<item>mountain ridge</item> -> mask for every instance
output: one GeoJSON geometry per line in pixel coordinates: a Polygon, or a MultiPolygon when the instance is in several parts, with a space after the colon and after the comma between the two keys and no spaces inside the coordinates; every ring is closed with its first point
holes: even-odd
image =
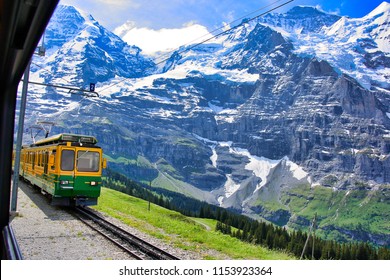
{"type": "MultiPolygon", "coordinates": [[[[362,40],[355,40],[355,33],[345,42],[333,36],[340,27],[360,23],[360,30],[379,30],[389,25],[373,26],[373,22],[385,16],[387,4],[382,4],[375,13],[369,14],[372,21],[342,18],[311,8],[294,8],[285,14],[271,14],[254,22],[244,23],[231,31],[202,45],[182,47],[160,68],[136,46],[130,46],[98,23],[92,17],[80,14],[75,8],[60,6],[49,25],[46,39],[49,57],[40,59],[32,71],[31,79],[54,83],[71,82],[84,87],[95,81],[100,99],[87,99],[71,93],[33,86],[26,118],[30,125],[41,119],[57,122],[52,133],[69,132],[95,135],[99,140],[112,167],[131,178],[175,191],[258,218],[264,218],[281,225],[296,227],[303,227],[313,213],[296,206],[302,197],[321,192],[323,187],[349,198],[348,192],[359,193],[364,189],[365,201],[377,195],[387,200],[386,187],[390,182],[390,88],[386,80],[389,75],[389,53],[378,48],[378,43],[364,32],[362,40]],[[297,21],[303,14],[309,14],[302,23],[297,21]],[[60,30],[70,30],[63,34],[55,35],[60,30]]],[[[320,224],[321,229],[336,228],[340,232],[354,232],[348,238],[356,238],[355,222],[328,221],[333,212],[319,217],[328,224],[320,224]]],[[[366,224],[364,231],[371,234],[371,241],[378,242],[383,232],[390,234],[386,227],[377,230],[366,224]]],[[[386,221],[386,214],[373,212],[386,221]]],[[[312,205],[310,200],[300,205],[312,205]]]]}

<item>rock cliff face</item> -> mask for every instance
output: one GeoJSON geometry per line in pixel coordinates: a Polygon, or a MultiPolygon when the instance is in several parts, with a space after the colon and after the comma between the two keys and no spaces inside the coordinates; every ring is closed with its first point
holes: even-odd
{"type": "MultiPolygon", "coordinates": [[[[71,6],[59,6],[56,12],[55,12],[45,33],[45,43],[50,59],[45,61],[45,66],[50,68],[49,72],[41,72],[40,76],[47,83],[55,81],[59,83],[70,83],[84,88],[91,83],[107,81],[117,76],[128,77],[138,77],[143,76],[154,71],[155,66],[153,62],[140,54],[141,50],[135,46],[130,46],[124,42],[118,37],[104,28],[92,16],[87,15],[71,6]]],[[[38,70],[33,65],[33,71],[38,70]]]]}
{"type": "Polygon", "coordinates": [[[255,218],[264,218],[275,223],[298,228],[307,226],[317,208],[324,236],[336,230],[343,239],[359,237],[379,243],[377,236],[388,235],[388,195],[385,188],[390,182],[390,88],[387,80],[390,76],[390,54],[382,47],[390,44],[389,39],[379,35],[388,24],[374,25],[379,18],[385,24],[390,15],[386,3],[363,19],[348,19],[326,14],[310,7],[297,7],[285,14],[268,15],[255,22],[243,24],[222,37],[195,48],[188,46],[173,55],[163,68],[163,72],[158,72],[152,60],[144,56],[138,47],[130,46],[98,24],[91,16],[87,16],[72,7],[60,7],[49,26],[47,37],[48,57],[38,60],[39,67],[33,67],[32,79],[40,79],[53,83],[66,81],[82,87],[96,81],[100,99],[89,99],[58,90],[35,87],[30,95],[27,117],[29,124],[42,119],[57,122],[52,133],[69,132],[96,135],[109,160],[109,166],[134,179],[179,192],[242,212],[255,218]],[[351,25],[360,33],[361,40],[355,40],[356,34],[351,31],[351,25]],[[376,217],[377,224],[365,224],[369,217],[376,217]],[[341,36],[342,30],[348,30],[349,42],[341,36]],[[349,212],[348,208],[365,209],[364,215],[358,211],[349,212]],[[326,47],[333,56],[321,51],[326,47]],[[347,220],[352,215],[355,221],[347,220]]]}

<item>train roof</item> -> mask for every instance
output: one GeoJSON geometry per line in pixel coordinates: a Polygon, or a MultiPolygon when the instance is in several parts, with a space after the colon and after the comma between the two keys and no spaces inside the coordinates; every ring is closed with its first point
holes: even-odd
{"type": "Polygon", "coordinates": [[[97,139],[93,136],[83,135],[73,134],[63,133],[61,134],[55,135],[38,141],[34,144],[31,146],[40,146],[52,144],[70,142],[86,144],[95,144],[97,143],[97,139]]]}

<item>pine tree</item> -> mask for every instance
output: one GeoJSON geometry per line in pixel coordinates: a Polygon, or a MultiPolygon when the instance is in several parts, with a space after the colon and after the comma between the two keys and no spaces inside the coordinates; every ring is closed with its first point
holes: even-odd
{"type": "Polygon", "coordinates": [[[236,238],[240,240],[242,240],[242,233],[240,229],[236,231],[236,238]]]}
{"type": "Polygon", "coordinates": [[[386,248],[382,247],[378,249],[378,259],[383,260],[390,260],[390,250],[386,248]]]}
{"type": "Polygon", "coordinates": [[[199,217],[201,218],[205,218],[204,207],[202,206],[200,210],[199,217]]]}
{"type": "Polygon", "coordinates": [[[266,237],[265,242],[268,247],[268,248],[272,249],[273,247],[274,238],[273,233],[272,231],[268,231],[266,237]]]}
{"type": "Polygon", "coordinates": [[[356,259],[361,260],[368,260],[369,258],[369,254],[368,249],[366,245],[368,245],[365,243],[359,243],[358,246],[356,259]]]}
{"type": "Polygon", "coordinates": [[[222,224],[219,220],[216,224],[216,231],[222,231],[222,224]]]}

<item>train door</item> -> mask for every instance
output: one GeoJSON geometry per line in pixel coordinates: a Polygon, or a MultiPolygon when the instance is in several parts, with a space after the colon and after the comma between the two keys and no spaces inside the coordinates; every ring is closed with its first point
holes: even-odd
{"type": "Polygon", "coordinates": [[[44,173],[46,176],[48,173],[48,167],[49,159],[49,155],[48,151],[44,151],[43,155],[43,159],[44,173]]]}
{"type": "Polygon", "coordinates": [[[74,185],[75,169],[75,149],[69,148],[68,147],[62,149],[60,159],[60,172],[61,176],[60,181],[60,188],[64,190],[69,189],[73,190],[74,185]]]}
{"type": "Polygon", "coordinates": [[[32,152],[32,171],[33,169],[32,173],[34,174],[35,170],[35,164],[36,156],[35,152],[32,152]]]}

